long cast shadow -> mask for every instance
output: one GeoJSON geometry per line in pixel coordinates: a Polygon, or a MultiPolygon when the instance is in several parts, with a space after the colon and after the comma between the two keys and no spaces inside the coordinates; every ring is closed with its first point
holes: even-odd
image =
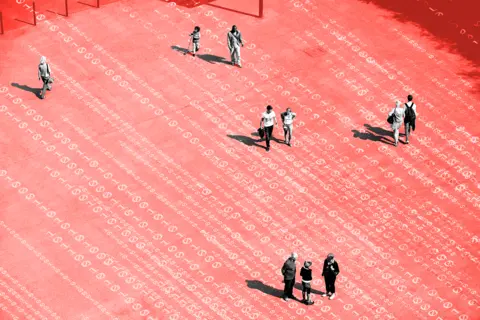
{"type": "MultiPolygon", "coordinates": [[[[202,60],[212,64],[218,63],[221,64],[226,64],[230,65],[231,63],[226,60],[222,57],[214,55],[208,54],[196,54],[196,58],[197,57],[202,60]]],[[[189,53],[189,49],[177,46],[171,46],[172,50],[179,52],[184,54],[189,53]]]]}
{"type": "Polygon", "coordinates": [[[256,140],[251,137],[240,135],[226,135],[230,138],[240,142],[248,146],[256,146],[263,149],[266,149],[266,147],[262,145],[261,145],[257,143],[263,140],[256,140]]]}
{"type": "Polygon", "coordinates": [[[246,283],[248,288],[257,290],[262,292],[268,295],[270,295],[274,297],[281,298],[283,297],[283,290],[281,290],[265,284],[262,282],[258,280],[246,280],[246,283]]]}
{"type": "MultiPolygon", "coordinates": [[[[246,280],[246,283],[248,288],[257,290],[274,297],[281,298],[283,297],[283,290],[264,284],[262,281],[256,280],[246,280]]],[[[326,293],[325,292],[311,288],[311,293],[318,295],[322,295],[326,293]]],[[[302,284],[297,282],[296,284],[295,282],[294,288],[300,291],[302,291],[302,284]]]]}
{"type": "Polygon", "coordinates": [[[41,90],[43,89],[37,88],[33,88],[26,85],[21,85],[17,83],[12,83],[11,85],[16,88],[29,92],[34,93],[37,98],[41,98],[41,90]]]}
{"type": "Polygon", "coordinates": [[[365,132],[361,132],[358,130],[352,130],[353,136],[355,138],[357,138],[363,140],[367,140],[375,142],[378,142],[390,145],[394,145],[392,134],[392,132],[379,127],[373,127],[367,124],[364,125],[366,130],[365,132]],[[392,140],[385,138],[387,137],[392,137],[392,140]]]}

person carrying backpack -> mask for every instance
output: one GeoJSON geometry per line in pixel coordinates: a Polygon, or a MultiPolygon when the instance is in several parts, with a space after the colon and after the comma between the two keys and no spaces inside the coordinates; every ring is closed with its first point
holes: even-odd
{"type": "Polygon", "coordinates": [[[411,131],[415,131],[415,122],[417,114],[416,110],[416,106],[414,102],[413,101],[413,97],[412,95],[408,95],[407,100],[408,98],[408,102],[405,105],[405,115],[404,122],[405,126],[406,144],[410,143],[409,142],[409,138],[411,131]]]}

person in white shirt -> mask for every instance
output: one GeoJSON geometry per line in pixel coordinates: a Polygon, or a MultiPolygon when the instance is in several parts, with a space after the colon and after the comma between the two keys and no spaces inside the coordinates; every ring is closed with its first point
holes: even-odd
{"type": "Polygon", "coordinates": [[[266,147],[267,152],[271,151],[270,150],[270,141],[272,137],[273,133],[274,124],[278,125],[278,123],[276,117],[275,112],[272,111],[273,107],[269,105],[268,105],[266,109],[266,112],[263,113],[261,117],[260,127],[264,126],[263,127],[265,131],[266,147]]]}
{"type": "Polygon", "coordinates": [[[389,113],[389,117],[393,116],[393,122],[391,125],[393,132],[395,144],[395,146],[398,146],[399,134],[399,130],[403,121],[405,114],[405,109],[400,107],[400,102],[396,100],[396,105],[394,109],[389,113]]]}
{"type": "Polygon", "coordinates": [[[292,112],[290,108],[287,108],[285,112],[281,114],[281,118],[283,123],[285,142],[288,146],[291,146],[291,141],[293,130],[293,120],[296,116],[296,114],[292,112]]]}
{"type": "Polygon", "coordinates": [[[409,142],[409,138],[411,131],[415,131],[415,122],[417,114],[416,108],[416,104],[413,101],[413,96],[408,94],[408,98],[407,96],[408,101],[405,105],[405,115],[404,122],[405,126],[406,144],[410,143],[409,142]]]}

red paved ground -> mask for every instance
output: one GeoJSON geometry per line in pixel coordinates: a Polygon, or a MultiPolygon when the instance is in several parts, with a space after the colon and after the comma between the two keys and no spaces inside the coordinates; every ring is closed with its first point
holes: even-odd
{"type": "MultiPolygon", "coordinates": [[[[165,1],[131,0],[84,10],[72,3],[74,13],[67,18],[50,14],[35,27],[6,23],[9,31],[0,38],[0,246],[0,319],[479,319],[479,256],[478,107],[478,5],[440,2],[433,7],[423,2],[407,0],[401,2],[342,0],[320,1],[266,1],[264,19],[255,18],[257,1],[175,4],[165,1]],[[281,300],[281,265],[291,250],[314,262],[314,292],[325,290],[320,267],[327,252],[334,252],[340,265],[337,300],[329,301],[316,294],[314,307],[281,300]],[[289,105],[298,114],[293,148],[275,142],[269,155],[253,135],[261,112],[268,102],[279,112],[289,105]],[[403,99],[413,92],[419,111],[418,127],[410,145],[391,146],[386,116],[395,99],[403,99]],[[228,52],[225,46],[226,31],[236,23],[246,39],[243,70],[225,64],[228,52]],[[48,57],[55,75],[54,89],[43,102],[37,98],[36,66],[41,54],[48,57]],[[196,59],[181,53],[195,24],[202,26],[202,54],[196,59]]],[[[10,18],[25,8],[10,6],[10,18]]]]}

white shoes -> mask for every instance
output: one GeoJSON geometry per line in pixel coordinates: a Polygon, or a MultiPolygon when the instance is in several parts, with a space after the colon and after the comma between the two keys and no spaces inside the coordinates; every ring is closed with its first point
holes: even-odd
{"type": "Polygon", "coordinates": [[[335,298],[335,294],[334,292],[331,296],[330,294],[329,300],[333,300],[335,298]]]}

